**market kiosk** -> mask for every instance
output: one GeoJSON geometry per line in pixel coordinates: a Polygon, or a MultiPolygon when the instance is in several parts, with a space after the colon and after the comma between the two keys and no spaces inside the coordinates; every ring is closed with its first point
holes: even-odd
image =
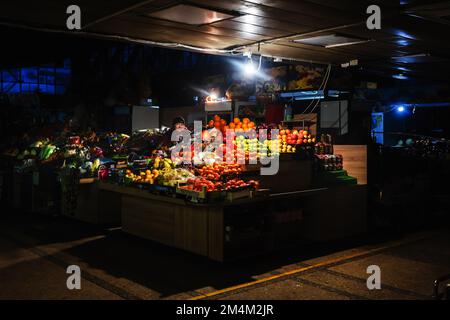
{"type": "Polygon", "coordinates": [[[261,164],[219,164],[211,160],[199,166],[179,165],[171,161],[168,148],[160,144],[165,133],[158,130],[141,131],[132,136],[110,133],[95,138],[72,136],[62,142],[41,141],[32,146],[34,155],[38,155],[30,172],[39,169],[38,163],[53,163],[61,186],[60,212],[68,217],[91,223],[122,226],[123,232],[195,253],[220,262],[268,252],[303,242],[330,241],[363,233],[366,229],[367,146],[333,145],[329,134],[318,137],[311,132],[315,122],[302,120],[301,128],[292,123],[278,125],[274,128],[260,127],[247,118],[240,119],[236,117],[229,122],[215,115],[208,123],[202,134],[210,135],[212,128],[224,132],[227,128],[242,133],[252,128],[279,129],[278,142],[247,137],[235,138],[233,156],[236,160],[239,153],[247,159],[254,152],[259,158],[261,150],[279,158],[279,169],[276,175],[260,175],[261,164]]]}
{"type": "MultiPolygon", "coordinates": [[[[272,176],[259,176],[260,165],[244,165],[240,175],[251,179],[259,179],[259,189],[230,191],[220,196],[192,196],[188,193],[179,194],[168,188],[152,186],[138,188],[109,181],[100,181],[97,186],[101,190],[117,194],[121,199],[121,222],[123,232],[198,254],[220,262],[256,255],[306,242],[330,241],[361,234],[366,231],[366,214],[367,150],[366,146],[325,145],[329,150],[319,151],[325,153],[332,149],[337,156],[325,164],[316,158],[320,143],[315,146],[305,146],[301,152],[280,153],[280,168],[277,174],[272,176]]],[[[327,154],[330,158],[335,155],[327,154]]]]}

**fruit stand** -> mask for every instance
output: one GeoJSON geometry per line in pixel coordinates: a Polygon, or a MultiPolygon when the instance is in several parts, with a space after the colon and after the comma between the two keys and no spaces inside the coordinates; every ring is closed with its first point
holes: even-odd
{"type": "Polygon", "coordinates": [[[167,132],[153,131],[140,132],[130,136],[118,133],[88,134],[76,133],[51,139],[39,139],[26,149],[16,152],[16,162],[22,173],[17,175],[17,189],[24,190],[30,180],[36,192],[36,176],[44,177],[43,172],[52,172],[44,176],[57,181],[48,181],[42,185],[60,185],[60,198],[56,199],[63,215],[89,223],[121,225],[123,232],[185,250],[222,262],[266,252],[307,241],[328,241],[363,233],[366,225],[366,146],[334,146],[330,136],[315,137],[307,128],[285,127],[281,125],[257,125],[249,119],[234,118],[229,122],[216,115],[201,131],[201,153],[193,147],[174,151],[174,146],[167,143],[167,132]],[[261,175],[262,170],[271,164],[263,163],[262,159],[280,161],[275,175],[261,175]],[[222,137],[223,141],[211,152],[208,147],[222,137]],[[186,157],[193,161],[185,163],[186,157]]]}
{"type": "MultiPolygon", "coordinates": [[[[136,170],[126,170],[123,183],[105,180],[99,182],[99,189],[114,193],[121,198],[121,219],[123,232],[198,254],[222,262],[268,252],[304,242],[319,241],[328,241],[360,234],[366,232],[366,188],[363,174],[367,169],[366,146],[332,146],[330,137],[322,137],[319,143],[304,130],[301,137],[307,137],[306,144],[299,143],[299,133],[288,130],[280,130],[278,150],[273,148],[273,141],[261,143],[258,139],[235,137],[235,160],[239,153],[248,161],[252,153],[266,148],[279,156],[280,166],[276,175],[260,175],[261,164],[229,164],[210,161],[199,166],[185,167],[159,155],[147,162],[147,166],[136,170]],[[357,184],[356,173],[364,184],[357,184]],[[341,153],[335,155],[334,149],[341,153]]],[[[217,117],[203,133],[203,140],[211,137],[213,129],[228,129],[225,121],[217,117]]],[[[246,129],[243,123],[235,119],[230,124],[232,129],[246,129]]]]}

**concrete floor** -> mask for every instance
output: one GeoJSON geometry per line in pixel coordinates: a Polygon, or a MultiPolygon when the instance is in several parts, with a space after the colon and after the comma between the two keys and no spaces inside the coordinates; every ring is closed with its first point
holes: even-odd
{"type": "Polygon", "coordinates": [[[201,257],[124,234],[120,229],[107,229],[95,227],[71,220],[24,215],[10,216],[0,215],[0,299],[258,299],[331,299],[336,300],[359,299],[431,299],[434,278],[450,273],[450,233],[448,228],[435,229],[382,240],[331,244],[297,249],[223,265],[209,261],[201,257]],[[66,268],[70,265],[77,265],[82,269],[82,290],[68,290],[66,286],[66,268]],[[381,269],[381,290],[368,290],[366,284],[367,275],[366,270],[369,265],[378,265],[381,269]]]}

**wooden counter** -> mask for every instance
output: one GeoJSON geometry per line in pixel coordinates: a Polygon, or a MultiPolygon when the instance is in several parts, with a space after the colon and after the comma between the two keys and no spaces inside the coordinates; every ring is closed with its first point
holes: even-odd
{"type": "Polygon", "coordinates": [[[154,195],[147,191],[129,187],[116,185],[99,181],[98,189],[121,195],[121,207],[122,227],[124,232],[155,241],[201,255],[220,262],[272,251],[285,246],[290,246],[301,241],[327,241],[362,233],[366,230],[365,186],[348,186],[330,189],[326,188],[274,194],[265,197],[207,204],[190,203],[176,197],[154,195]]]}
{"type": "Polygon", "coordinates": [[[85,222],[102,225],[120,225],[121,221],[121,197],[115,192],[111,192],[106,189],[100,188],[100,184],[97,179],[80,179],[76,193],[74,203],[68,204],[63,194],[61,206],[62,214],[68,217],[85,222]]]}

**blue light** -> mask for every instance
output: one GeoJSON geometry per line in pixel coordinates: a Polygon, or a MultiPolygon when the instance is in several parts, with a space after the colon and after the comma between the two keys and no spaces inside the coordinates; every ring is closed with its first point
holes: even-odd
{"type": "Polygon", "coordinates": [[[397,109],[398,113],[399,111],[400,113],[405,111],[405,107],[403,106],[398,106],[397,109]]]}
{"type": "Polygon", "coordinates": [[[397,40],[396,43],[401,46],[408,46],[410,44],[409,41],[405,40],[397,40]]]}
{"type": "Polygon", "coordinates": [[[409,79],[407,75],[406,77],[404,74],[396,74],[392,76],[394,79],[402,80],[406,80],[409,79]]]}

